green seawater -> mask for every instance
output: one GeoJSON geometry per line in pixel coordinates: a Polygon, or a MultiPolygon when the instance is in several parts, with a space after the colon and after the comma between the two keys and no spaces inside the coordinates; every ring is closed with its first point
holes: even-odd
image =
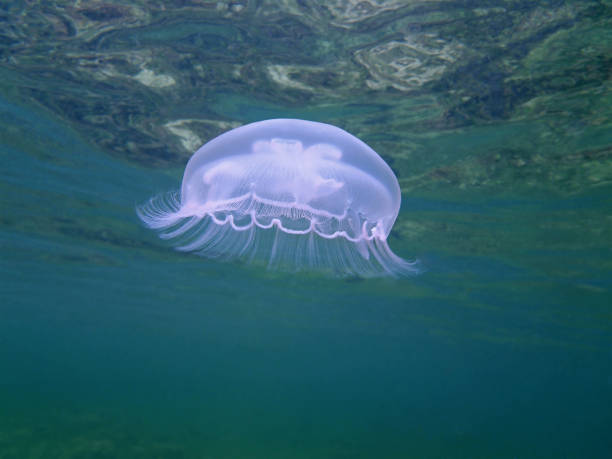
{"type": "Polygon", "coordinates": [[[605,458],[612,452],[612,92],[610,81],[610,2],[489,2],[485,5],[382,1],[271,2],[138,2],[12,2],[0,7],[0,221],[0,459],[55,458],[605,458]],[[394,169],[402,187],[402,209],[388,243],[399,256],[419,258],[428,270],[416,277],[397,279],[331,278],[316,272],[284,273],[242,263],[222,263],[175,251],[140,224],[134,208],[154,194],[178,188],[193,138],[202,143],[233,126],[272,117],[296,117],[338,124],[372,145],[394,169]]]}

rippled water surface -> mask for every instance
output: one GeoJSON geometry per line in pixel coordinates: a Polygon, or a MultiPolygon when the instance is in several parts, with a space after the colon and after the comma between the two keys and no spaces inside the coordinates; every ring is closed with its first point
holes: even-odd
{"type": "Polygon", "coordinates": [[[240,458],[441,457],[446,458],[607,457],[612,446],[612,198],[612,48],[612,7],[609,1],[521,1],[455,2],[392,0],[268,1],[4,2],[0,11],[0,458],[240,458]],[[419,256],[429,271],[409,279],[331,279],[315,273],[287,274],[238,263],[219,263],[174,251],[139,224],[134,208],[153,194],[177,188],[187,159],[198,146],[222,132],[250,121],[278,117],[296,117],[336,124],[366,141],[393,167],[403,190],[402,210],[388,242],[403,257],[419,256]]]}

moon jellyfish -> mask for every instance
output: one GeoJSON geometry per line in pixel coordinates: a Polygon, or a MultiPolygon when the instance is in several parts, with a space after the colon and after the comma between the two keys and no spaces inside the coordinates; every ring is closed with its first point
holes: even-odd
{"type": "Polygon", "coordinates": [[[388,246],[387,239],[399,212],[401,197],[400,187],[392,170],[373,149],[346,131],[328,124],[294,119],[273,119],[245,125],[227,132],[211,140],[194,153],[186,166],[180,191],[163,194],[153,198],[136,210],[140,218],[148,227],[158,231],[160,237],[171,241],[178,250],[194,252],[208,258],[258,260],[276,268],[321,270],[341,275],[354,275],[366,277],[390,275],[395,277],[417,272],[417,262],[409,262],[395,255],[388,246]]]}

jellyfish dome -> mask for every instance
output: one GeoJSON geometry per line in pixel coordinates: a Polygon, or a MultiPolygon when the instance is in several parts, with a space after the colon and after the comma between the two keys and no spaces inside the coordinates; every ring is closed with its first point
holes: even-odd
{"type": "Polygon", "coordinates": [[[328,271],[339,275],[378,276],[399,276],[417,272],[416,262],[409,262],[395,255],[388,246],[387,239],[399,212],[401,197],[398,181],[390,168],[373,149],[349,133],[332,125],[295,119],[272,119],[249,124],[229,131],[213,139],[196,151],[186,166],[180,191],[163,194],[153,198],[137,209],[138,215],[147,226],[158,231],[161,238],[171,240],[178,250],[194,252],[209,258],[263,261],[269,266],[294,270],[310,269],[328,271]]]}

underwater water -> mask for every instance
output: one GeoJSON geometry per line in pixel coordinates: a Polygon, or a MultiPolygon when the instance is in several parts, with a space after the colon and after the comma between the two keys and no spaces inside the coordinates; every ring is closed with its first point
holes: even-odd
{"type": "Polygon", "coordinates": [[[338,458],[342,457],[487,458],[607,458],[612,447],[612,87],[610,83],[612,13],[610,2],[461,2],[355,1],[182,2],[8,2],[0,7],[0,428],[0,458],[338,458]],[[405,258],[418,257],[428,270],[417,277],[395,279],[330,278],[315,272],[285,273],[237,262],[223,263],[175,251],[140,224],[134,208],[154,194],[175,189],[192,152],[219,133],[248,122],[280,116],[310,119],[340,126],[370,144],[394,170],[402,189],[402,208],[388,240],[394,252],[405,258]]]}

